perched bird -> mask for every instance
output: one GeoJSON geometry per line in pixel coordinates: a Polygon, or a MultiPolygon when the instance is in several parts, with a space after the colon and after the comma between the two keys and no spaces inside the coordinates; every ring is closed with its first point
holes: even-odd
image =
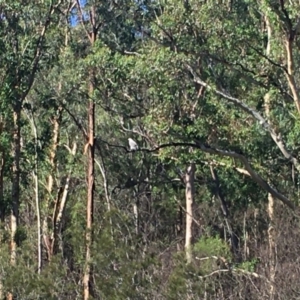
{"type": "Polygon", "coordinates": [[[136,151],[138,149],[138,145],[137,144],[133,139],[129,138],[128,139],[130,151],[136,151]]]}

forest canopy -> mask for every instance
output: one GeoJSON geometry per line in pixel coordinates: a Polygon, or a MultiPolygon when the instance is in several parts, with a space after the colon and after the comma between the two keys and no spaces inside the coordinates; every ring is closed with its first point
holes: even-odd
{"type": "Polygon", "coordinates": [[[16,1],[0,1],[0,299],[156,299],[298,299],[300,223],[299,197],[300,191],[300,96],[299,92],[300,4],[296,1],[239,0],[215,1],[178,0],[158,1],[115,0],[107,1],[66,1],[58,0],[16,1]]]}

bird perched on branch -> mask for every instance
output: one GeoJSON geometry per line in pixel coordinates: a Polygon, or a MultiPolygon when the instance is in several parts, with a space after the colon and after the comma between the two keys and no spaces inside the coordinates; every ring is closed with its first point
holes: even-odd
{"type": "Polygon", "coordinates": [[[130,151],[136,151],[138,149],[138,145],[137,144],[133,139],[129,138],[128,139],[130,151]]]}

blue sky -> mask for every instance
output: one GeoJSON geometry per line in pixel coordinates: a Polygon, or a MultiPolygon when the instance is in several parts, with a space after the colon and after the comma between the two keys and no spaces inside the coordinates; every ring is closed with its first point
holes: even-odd
{"type": "MultiPolygon", "coordinates": [[[[71,26],[75,26],[77,24],[77,20],[78,16],[76,15],[71,15],[70,22],[71,22],[71,26]]],[[[85,5],[87,0],[80,0],[79,2],[81,7],[85,7],[83,6],[85,5]]]]}

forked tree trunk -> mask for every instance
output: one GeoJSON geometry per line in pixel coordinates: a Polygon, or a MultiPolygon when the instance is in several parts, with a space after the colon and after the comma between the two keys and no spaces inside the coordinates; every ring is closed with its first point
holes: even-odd
{"type": "MultiPolygon", "coordinates": [[[[71,168],[65,180],[64,187],[57,197],[57,201],[56,201],[53,213],[53,236],[51,240],[51,247],[50,247],[52,255],[57,253],[59,247],[62,253],[63,246],[62,243],[58,244],[60,234],[62,229],[62,222],[66,206],[69,190],[70,181],[72,172],[72,168],[71,168]]],[[[75,157],[77,149],[77,144],[74,140],[72,149],[68,148],[70,155],[74,156],[75,157]]]]}
{"type": "Polygon", "coordinates": [[[192,247],[193,231],[193,214],[194,192],[194,184],[195,174],[196,168],[195,163],[191,163],[186,172],[185,180],[186,188],[186,234],[185,243],[186,259],[188,264],[192,262],[192,250],[191,245],[192,247]]]}
{"type": "MultiPolygon", "coordinates": [[[[53,245],[54,231],[55,226],[53,217],[55,209],[59,201],[60,193],[57,194],[55,203],[53,203],[52,196],[54,188],[54,177],[56,173],[56,161],[57,149],[59,144],[60,136],[60,123],[62,115],[62,109],[60,106],[58,110],[58,115],[53,117],[51,120],[53,126],[52,135],[52,144],[50,150],[49,158],[49,162],[51,169],[47,181],[47,192],[48,194],[46,198],[46,202],[45,206],[46,214],[43,221],[43,238],[44,242],[47,252],[47,258],[50,262],[55,251],[51,245],[53,245]]],[[[60,91],[60,85],[59,88],[60,91]]]]}

